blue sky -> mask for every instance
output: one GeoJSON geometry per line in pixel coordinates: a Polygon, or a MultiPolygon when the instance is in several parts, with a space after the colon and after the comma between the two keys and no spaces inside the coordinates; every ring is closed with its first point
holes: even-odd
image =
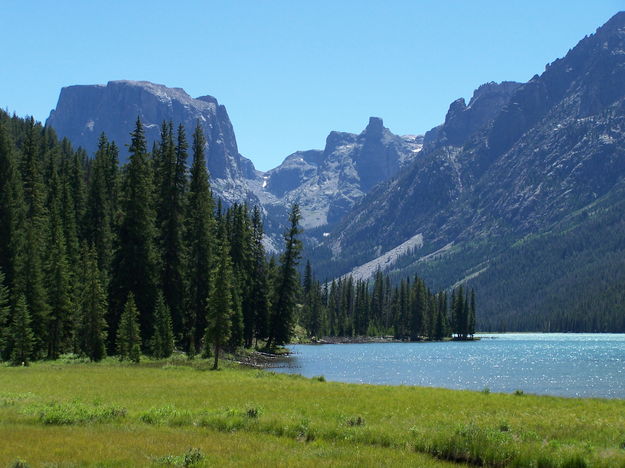
{"type": "Polygon", "coordinates": [[[484,82],[508,80],[525,81],[542,72],[546,64],[563,55],[579,41],[625,7],[625,0],[581,1],[467,1],[320,0],[192,1],[37,1],[3,0],[0,12],[1,47],[0,107],[44,121],[55,104],[61,87],[76,84],[95,84],[117,79],[147,80],[184,89],[193,96],[211,94],[227,107],[234,126],[241,153],[252,159],[259,170],[277,166],[288,154],[300,149],[322,148],[330,130],[361,132],[370,116],[380,116],[395,134],[422,133],[443,121],[449,104],[460,96],[468,100],[475,88],[484,82]]]}

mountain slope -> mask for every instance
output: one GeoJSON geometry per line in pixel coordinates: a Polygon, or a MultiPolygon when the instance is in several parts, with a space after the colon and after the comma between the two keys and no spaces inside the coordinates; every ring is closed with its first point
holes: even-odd
{"type": "MultiPolygon", "coordinates": [[[[594,204],[601,200],[607,213],[615,213],[622,200],[620,188],[625,174],[625,13],[619,13],[593,35],[584,39],[563,58],[551,63],[543,74],[520,86],[506,85],[510,97],[490,100],[496,104],[483,119],[468,119],[474,126],[463,124],[459,117],[471,109],[461,101],[454,102],[443,125],[426,134],[423,151],[413,165],[399,176],[374,190],[330,235],[325,244],[315,252],[316,257],[329,259],[324,267],[328,275],[347,273],[353,266],[372,260],[418,234],[423,235],[423,246],[398,260],[389,269],[398,275],[418,271],[439,286],[448,287],[463,279],[479,287],[482,304],[482,326],[509,321],[516,328],[546,328],[555,321],[536,317],[560,316],[559,324],[565,324],[569,301],[555,301],[549,298],[559,280],[586,291],[586,283],[603,284],[600,261],[594,267],[582,268],[595,254],[605,259],[620,254],[619,246],[624,233],[618,229],[602,229],[596,242],[587,241],[577,248],[580,265],[551,257],[553,246],[560,242],[567,245],[575,232],[589,232],[598,218],[591,216],[594,204]],[[542,275],[543,261],[532,262],[524,271],[512,267],[522,259],[519,241],[532,238],[553,239],[552,243],[530,242],[535,255],[551,258],[551,268],[569,272],[584,270],[584,279],[562,274],[567,280],[542,275]],[[533,296],[531,303],[503,303],[501,297],[521,297],[522,293],[533,296]],[[495,274],[494,265],[501,265],[499,271],[520,275],[519,281],[511,281],[505,274],[495,274]],[[529,291],[534,286],[529,278],[541,278],[541,295],[529,291]],[[589,214],[572,224],[566,221],[580,210],[589,214]],[[613,246],[609,252],[598,252],[605,245],[613,246]],[[531,308],[535,319],[525,316],[531,308]]],[[[614,301],[604,314],[613,314],[625,301],[614,301]]]]}

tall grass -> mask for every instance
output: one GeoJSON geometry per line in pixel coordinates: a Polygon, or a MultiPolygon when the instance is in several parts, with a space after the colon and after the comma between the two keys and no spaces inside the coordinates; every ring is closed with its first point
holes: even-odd
{"type": "MultiPolygon", "coordinates": [[[[412,387],[398,387],[340,384],[233,367],[219,372],[206,372],[201,359],[190,365],[173,365],[170,361],[152,362],[138,366],[111,364],[36,364],[29,368],[0,368],[0,438],[18,427],[30,427],[34,434],[42,434],[36,427],[46,428],[44,433],[54,436],[63,427],[73,426],[91,434],[95,444],[101,434],[113,431],[140,433],[148,430],[152,437],[165,437],[177,432],[200,431],[227,436],[243,434],[256,444],[258,454],[271,444],[290,447],[292,443],[310,445],[301,463],[311,460],[318,447],[353,447],[367,454],[386,453],[389,460],[408,456],[419,457],[419,463],[431,466],[460,463],[478,466],[578,467],[591,466],[625,466],[625,402],[617,400],[575,399],[501,394],[412,387]]],[[[0,444],[0,467],[19,457],[29,460],[29,450],[18,452],[13,444],[0,444]]],[[[253,461],[235,450],[232,455],[239,465],[251,465],[253,461]]],[[[161,456],[179,457],[187,451],[188,446],[161,456]]],[[[207,458],[197,463],[212,463],[209,450],[198,444],[207,458]]],[[[268,456],[273,459],[279,451],[274,448],[268,456]]],[[[154,461],[158,454],[144,455],[154,461]]],[[[106,459],[107,451],[99,455],[106,459]]]]}

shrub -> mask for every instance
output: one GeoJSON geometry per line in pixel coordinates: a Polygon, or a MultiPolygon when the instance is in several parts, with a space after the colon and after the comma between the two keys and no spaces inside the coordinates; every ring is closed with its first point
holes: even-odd
{"type": "Polygon", "coordinates": [[[17,459],[9,465],[9,468],[30,468],[30,466],[26,461],[19,458],[17,459]]]}
{"type": "Polygon", "coordinates": [[[155,462],[158,463],[173,466],[191,467],[197,464],[202,461],[205,457],[199,448],[191,448],[181,455],[170,455],[156,459],[155,462]]]}
{"type": "Polygon", "coordinates": [[[249,406],[246,411],[246,413],[245,413],[248,418],[255,419],[261,416],[262,412],[262,408],[249,406]]]}
{"type": "Polygon", "coordinates": [[[364,426],[365,424],[365,419],[360,416],[356,416],[358,417],[349,418],[346,422],[348,426],[364,426]]]}
{"type": "Polygon", "coordinates": [[[47,404],[29,406],[25,408],[24,412],[32,414],[36,414],[40,422],[47,425],[67,425],[98,422],[105,422],[124,417],[127,412],[125,408],[112,406],[90,406],[79,402],[65,403],[52,402],[47,404]]]}

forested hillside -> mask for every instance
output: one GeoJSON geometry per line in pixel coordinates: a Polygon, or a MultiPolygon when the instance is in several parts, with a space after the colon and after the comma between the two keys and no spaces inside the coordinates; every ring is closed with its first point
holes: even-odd
{"type": "Polygon", "coordinates": [[[311,250],[319,270],[331,277],[347,274],[357,266],[376,260],[411,239],[420,238],[419,244],[394,261],[383,262],[383,266],[394,281],[416,273],[436,289],[449,288],[466,281],[477,290],[479,310],[478,329],[625,332],[622,263],[625,232],[622,228],[623,186],[625,174],[625,13],[621,12],[576,45],[565,56],[547,65],[543,73],[524,83],[492,83],[478,88],[467,105],[462,98],[451,103],[444,124],[426,133],[419,157],[395,178],[376,187],[324,240],[324,244],[311,250]]]}

